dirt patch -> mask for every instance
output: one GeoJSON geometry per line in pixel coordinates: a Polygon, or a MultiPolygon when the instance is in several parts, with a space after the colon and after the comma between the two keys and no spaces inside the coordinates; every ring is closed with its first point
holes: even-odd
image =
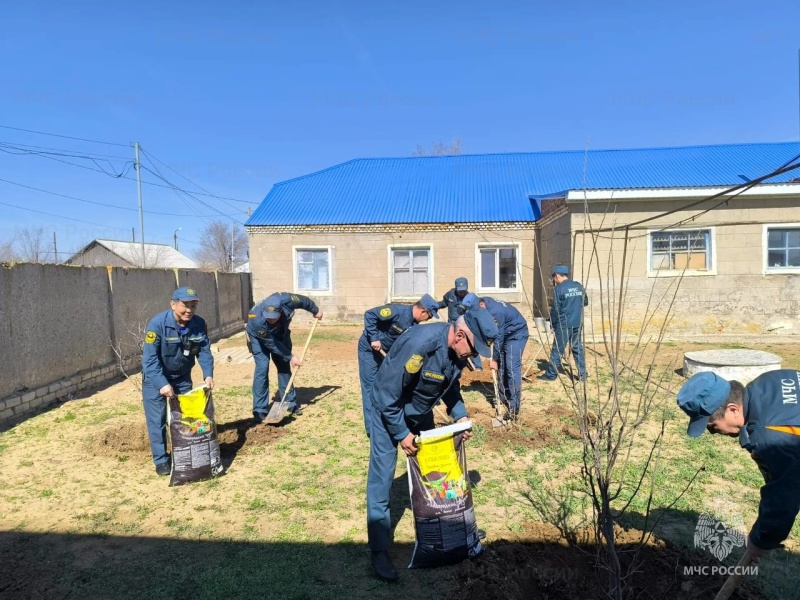
{"type": "Polygon", "coordinates": [[[150,453],[150,446],[145,422],[135,422],[137,423],[117,425],[108,428],[97,438],[93,445],[94,455],[116,457],[139,453],[150,453]]]}
{"type": "Polygon", "coordinates": [[[253,447],[269,445],[284,435],[285,431],[283,427],[263,424],[256,424],[252,418],[240,421],[218,425],[218,439],[220,446],[220,453],[223,460],[233,458],[238,452],[244,452],[253,447]]]}
{"type": "MultiPolygon", "coordinates": [[[[555,528],[532,522],[525,530],[525,539],[536,541],[519,542],[502,539],[488,544],[485,554],[478,559],[461,563],[456,569],[454,576],[455,583],[446,597],[450,600],[478,599],[485,600],[546,600],[606,599],[607,572],[598,561],[594,548],[587,546],[567,546],[555,528]]],[[[643,547],[635,554],[636,545],[622,543],[638,541],[642,533],[635,531],[621,532],[619,552],[623,573],[631,571],[623,598],[682,599],[688,600],[713,598],[725,581],[725,575],[700,577],[683,574],[683,567],[696,566],[707,566],[707,558],[670,547],[660,540],[643,547]]],[[[731,597],[742,600],[757,600],[762,596],[744,582],[731,597]]]]}

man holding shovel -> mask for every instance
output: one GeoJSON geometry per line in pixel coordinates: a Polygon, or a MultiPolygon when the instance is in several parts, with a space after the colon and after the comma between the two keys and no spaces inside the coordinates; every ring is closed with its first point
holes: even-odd
{"type": "MultiPolygon", "coordinates": [[[[251,309],[245,329],[255,362],[255,369],[252,389],[253,397],[253,415],[256,422],[261,424],[268,412],[269,388],[268,373],[270,358],[274,360],[278,374],[278,397],[283,397],[292,374],[291,367],[299,367],[302,363],[301,359],[293,354],[290,325],[297,309],[307,310],[317,319],[322,319],[323,313],[311,299],[303,295],[284,293],[273,293],[251,309]]],[[[286,395],[288,412],[300,416],[303,412],[297,404],[295,390],[291,388],[286,395]]]]}
{"type": "MultiPolygon", "coordinates": [[[[372,390],[372,417],[370,421],[370,457],[367,487],[367,511],[368,541],[372,554],[372,566],[377,577],[387,581],[396,581],[398,575],[388,554],[391,538],[390,499],[397,458],[397,444],[408,457],[417,453],[413,438],[422,431],[434,428],[433,407],[441,397],[451,418],[457,422],[467,420],[467,412],[461,396],[459,378],[469,358],[479,355],[490,357],[489,345],[497,336],[497,328],[491,316],[484,309],[475,309],[458,318],[455,323],[438,323],[410,329],[396,341],[377,373],[372,390]]],[[[465,432],[465,439],[472,434],[465,432]]]]}
{"type": "Polygon", "coordinates": [[[468,292],[468,280],[464,277],[455,278],[454,287],[444,294],[442,301],[438,303],[438,309],[448,308],[448,322],[453,323],[460,316],[459,305],[468,292]]]}
{"type": "Polygon", "coordinates": [[[582,334],[584,307],[588,305],[588,297],[583,287],[580,283],[569,278],[569,268],[564,265],[558,265],[553,268],[551,277],[554,288],[554,298],[550,313],[551,324],[554,331],[554,340],[548,365],[544,374],[538,376],[538,380],[549,381],[555,381],[561,368],[561,360],[569,344],[577,367],[579,380],[583,381],[587,378],[582,334]]]}
{"type": "Polygon", "coordinates": [[[419,301],[412,305],[389,304],[373,308],[365,312],[364,317],[365,327],[358,344],[358,359],[364,417],[367,436],[371,435],[369,423],[372,407],[371,393],[375,376],[385,356],[389,351],[397,338],[406,330],[416,324],[427,321],[434,317],[438,319],[438,304],[429,294],[425,294],[419,301]]]}
{"type": "Polygon", "coordinates": [[[746,386],[736,381],[729,381],[711,372],[695,373],[682,387],[677,396],[678,405],[690,418],[687,434],[691,437],[699,437],[704,431],[738,438],[740,445],[749,452],[764,476],[765,485],[761,487],[761,497],[758,516],[748,535],[747,551],[752,558],[757,559],[769,550],[776,548],[788,537],[800,508],[800,375],[799,371],[783,369],[763,373],[746,386]]]}
{"type": "Polygon", "coordinates": [[[465,296],[461,303],[463,310],[467,311],[477,306],[487,310],[497,325],[498,335],[493,345],[490,367],[498,373],[500,381],[500,397],[497,401],[502,401],[508,409],[506,419],[516,421],[520,412],[522,373],[522,358],[529,336],[528,325],[523,315],[514,307],[504,302],[488,297],[479,298],[471,293],[465,296]]]}

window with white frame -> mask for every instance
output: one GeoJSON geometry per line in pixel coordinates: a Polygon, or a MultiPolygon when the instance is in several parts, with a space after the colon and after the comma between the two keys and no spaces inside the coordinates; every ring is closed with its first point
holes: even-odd
{"type": "Polygon", "coordinates": [[[707,229],[700,229],[696,230],[684,230],[651,232],[650,237],[650,272],[669,271],[710,271],[712,267],[712,256],[711,231],[707,229]]]}
{"type": "Polygon", "coordinates": [[[796,227],[776,226],[769,226],[767,229],[767,270],[795,269],[800,268],[800,226],[796,227]]]}
{"type": "Polygon", "coordinates": [[[479,246],[479,274],[480,290],[517,290],[517,268],[518,246],[479,246]]]}
{"type": "Polygon", "coordinates": [[[331,289],[330,272],[330,248],[295,248],[296,266],[297,291],[327,291],[331,289]]]}
{"type": "Polygon", "coordinates": [[[392,271],[391,292],[393,297],[417,297],[430,292],[430,248],[391,248],[392,271]]]}

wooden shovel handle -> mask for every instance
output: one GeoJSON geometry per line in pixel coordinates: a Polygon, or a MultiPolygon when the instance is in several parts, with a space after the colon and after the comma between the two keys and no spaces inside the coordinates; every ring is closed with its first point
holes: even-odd
{"type": "MultiPolygon", "coordinates": [[[[315,318],[304,347],[300,358],[301,362],[304,360],[309,345],[318,323],[319,323],[319,319],[315,318]]],[[[284,394],[281,400],[281,404],[283,404],[291,388],[296,374],[299,369],[299,365],[292,370],[292,374],[284,392],[284,394]]]]}
{"type": "MultiPolygon", "coordinates": [[[[735,571],[733,574],[729,575],[723,586],[717,594],[714,600],[728,600],[740,582],[743,576],[740,572],[738,575],[735,571]]],[[[750,565],[752,561],[752,556],[748,547],[736,566],[744,568],[750,565]]]]}

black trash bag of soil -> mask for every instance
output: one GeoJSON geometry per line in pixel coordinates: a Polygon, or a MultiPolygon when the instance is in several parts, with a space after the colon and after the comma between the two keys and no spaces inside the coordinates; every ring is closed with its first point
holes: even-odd
{"type": "Polygon", "coordinates": [[[409,568],[433,567],[460,562],[464,559],[478,556],[484,551],[478,536],[471,491],[469,483],[463,432],[471,427],[471,421],[438,429],[422,432],[417,441],[418,451],[416,455],[407,459],[410,497],[415,523],[416,541],[409,568]]]}
{"type": "Polygon", "coordinates": [[[185,394],[180,394],[168,400],[168,428],[172,449],[172,464],[169,486],[175,486],[208,479],[222,473],[223,469],[220,458],[220,453],[214,416],[214,406],[211,391],[204,387],[198,387],[185,394]]]}

